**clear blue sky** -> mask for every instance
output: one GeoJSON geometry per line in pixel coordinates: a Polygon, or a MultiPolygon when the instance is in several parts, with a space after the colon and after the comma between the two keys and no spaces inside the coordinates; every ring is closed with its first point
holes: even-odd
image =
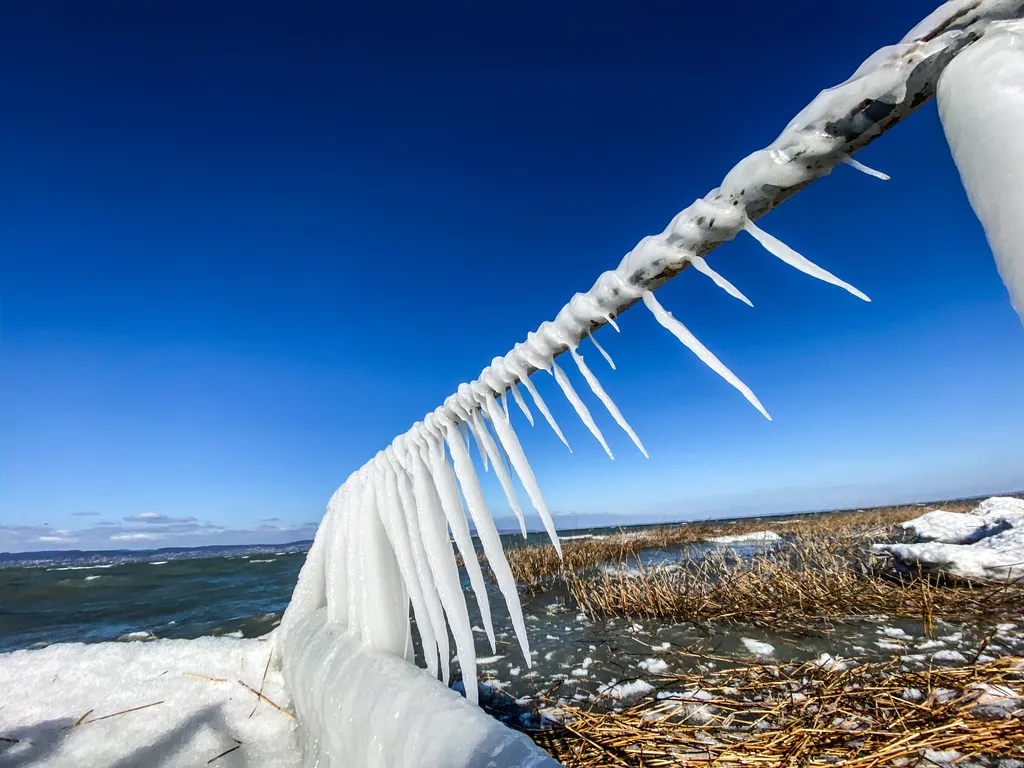
{"type": "MultiPolygon", "coordinates": [[[[871,51],[898,39],[933,7],[932,3],[868,0],[854,8],[824,4],[534,3],[501,4],[113,3],[26,3],[7,11],[0,65],[3,93],[3,333],[0,351],[0,550],[302,539],[345,476],[621,258],[643,235],[660,231],[675,212],[708,191],[741,156],[768,143],[819,90],[844,80],[871,51]]],[[[776,420],[769,424],[638,307],[598,334],[619,365],[612,373],[592,350],[586,356],[650,450],[647,462],[586,392],[617,457],[611,464],[546,376],[537,380],[576,451],[571,457],[546,427],[516,422],[550,505],[564,515],[612,514],[621,521],[844,506],[1005,490],[1024,487],[1024,329],[1011,309],[930,105],[859,156],[894,177],[886,184],[842,167],[761,221],[763,227],[872,296],[870,305],[783,266],[744,236],[715,253],[712,262],[756,304],[748,309],[690,272],[659,292],[660,299],[753,388],[776,420]]],[[[508,513],[494,484],[495,514],[508,513]]]]}

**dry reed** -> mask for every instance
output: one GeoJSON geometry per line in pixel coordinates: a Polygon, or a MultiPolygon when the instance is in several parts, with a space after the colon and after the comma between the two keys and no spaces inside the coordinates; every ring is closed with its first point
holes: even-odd
{"type": "Polygon", "coordinates": [[[618,615],[700,623],[744,624],[801,631],[828,629],[832,621],[846,617],[879,614],[921,620],[924,634],[931,637],[936,617],[975,621],[1004,621],[1006,616],[1020,615],[1024,601],[1024,583],[955,583],[938,585],[930,578],[897,573],[871,554],[860,539],[830,535],[816,538],[798,537],[784,545],[747,557],[738,557],[728,550],[710,551],[700,558],[645,570],[624,568],[611,572],[564,575],[570,594],[590,618],[618,615]]]}
{"type": "MultiPolygon", "coordinates": [[[[605,563],[623,561],[645,550],[672,548],[698,544],[714,536],[743,534],[767,529],[784,536],[841,534],[850,535],[888,531],[892,526],[921,515],[925,507],[916,504],[837,512],[828,514],[777,520],[743,520],[726,523],[713,522],[681,524],[620,533],[598,538],[563,541],[563,559],[559,559],[555,549],[549,544],[511,547],[506,550],[506,555],[516,581],[530,592],[544,591],[568,576],[605,563]]],[[[975,506],[973,500],[929,505],[951,511],[967,511],[975,506]]]]}
{"type": "Polygon", "coordinates": [[[833,766],[872,768],[881,765],[934,765],[924,750],[955,750],[963,757],[1024,758],[1024,711],[1019,691],[1024,678],[1021,658],[1006,658],[959,668],[907,671],[896,661],[841,668],[809,664],[781,666],[765,664],[715,672],[660,677],[658,693],[620,711],[559,705],[559,725],[530,735],[568,768],[709,765],[750,768],[833,766]]]}

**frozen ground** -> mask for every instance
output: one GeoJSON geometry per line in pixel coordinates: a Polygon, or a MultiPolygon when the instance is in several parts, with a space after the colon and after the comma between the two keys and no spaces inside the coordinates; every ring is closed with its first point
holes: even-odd
{"type": "MultiPolygon", "coordinates": [[[[39,768],[165,768],[195,766],[283,768],[300,765],[293,718],[257,697],[242,684],[260,689],[270,652],[270,641],[207,637],[191,640],[54,645],[43,649],[0,654],[0,765],[39,768]]],[[[279,674],[271,665],[263,685],[264,696],[284,709],[290,704],[279,674]]]]}

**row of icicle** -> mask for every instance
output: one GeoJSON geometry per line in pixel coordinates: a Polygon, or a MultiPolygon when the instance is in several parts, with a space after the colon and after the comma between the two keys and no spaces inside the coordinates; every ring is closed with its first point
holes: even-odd
{"type": "MultiPolygon", "coordinates": [[[[532,427],[535,418],[515,382],[499,397],[474,394],[475,408],[461,410],[458,421],[438,412],[397,439],[341,486],[339,516],[346,519],[373,510],[383,524],[400,571],[405,615],[411,602],[428,672],[449,682],[450,628],[469,700],[477,702],[476,657],[468,609],[451,543],[452,537],[462,557],[491,649],[497,649],[483,572],[472,541],[471,520],[508,609],[527,666],[531,665],[531,651],[516,586],[469,450],[474,443],[485,471],[492,467],[525,538],[527,531],[525,516],[515,492],[509,467],[516,473],[560,555],[561,550],[553,519],[513,426],[507,396],[508,392],[532,427]]],[[[637,292],[656,320],[750,401],[767,418],[771,418],[751,390],[646,290],[637,292]]],[[[742,227],[778,258],[805,273],[841,287],[867,301],[864,294],[813,263],[747,220],[742,227]]],[[[374,608],[352,604],[352,591],[334,592],[348,595],[344,622],[371,646],[395,649],[396,635],[401,632],[407,657],[409,653],[409,625],[390,628],[388,639],[373,635],[359,620],[374,608]]],[[[646,458],[647,450],[574,345],[567,350],[590,389],[646,458]]],[[[551,359],[547,369],[583,423],[612,459],[612,452],[591,413],[561,367],[551,359]]],[[[687,255],[687,261],[731,295],[752,306],[748,298],[697,256],[687,255]]],[[[526,376],[520,380],[549,425],[567,448],[569,444],[535,385],[526,376]]],[[[614,360],[589,333],[596,348],[614,370],[614,360]]],[[[347,563],[345,569],[349,578],[358,578],[358,563],[347,563]]],[[[881,178],[888,178],[852,161],[851,166],[881,178]]]]}

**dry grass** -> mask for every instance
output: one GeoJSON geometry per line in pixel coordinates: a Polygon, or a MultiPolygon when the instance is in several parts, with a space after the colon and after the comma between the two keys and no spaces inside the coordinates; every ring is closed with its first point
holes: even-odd
{"type": "Polygon", "coordinates": [[[953,669],[903,670],[897,661],[838,669],[809,664],[784,666],[756,665],[713,673],[661,677],[659,689],[685,692],[675,698],[648,698],[619,712],[561,706],[562,724],[531,736],[568,768],[707,765],[773,768],[777,766],[843,766],[847,768],[870,768],[881,765],[935,765],[922,754],[926,750],[955,750],[966,757],[1024,758],[1024,715],[1019,698],[1024,677],[1021,658],[1004,658],[997,661],[953,669]],[[685,695],[703,691],[699,702],[685,695]]]}
{"type": "MultiPolygon", "coordinates": [[[[904,505],[863,510],[837,512],[825,515],[798,517],[790,520],[762,521],[740,521],[728,524],[711,522],[668,526],[632,532],[624,532],[598,539],[571,540],[563,542],[563,560],[550,544],[515,547],[506,550],[506,555],[516,580],[529,591],[541,591],[566,578],[603,563],[619,563],[645,550],[669,548],[695,544],[714,536],[743,534],[767,529],[783,535],[813,535],[836,534],[850,535],[864,532],[886,530],[897,524],[918,516],[924,511],[921,505],[904,505]]],[[[930,505],[926,508],[941,508],[950,511],[968,511],[976,505],[973,500],[930,505]]]]}
{"type": "Polygon", "coordinates": [[[846,617],[876,614],[921,619],[925,634],[931,637],[934,618],[954,618],[960,621],[1005,621],[1007,616],[1020,615],[1024,604],[1024,584],[959,583],[938,585],[932,579],[898,574],[868,552],[863,539],[832,535],[810,538],[799,536],[786,545],[743,559],[726,550],[708,553],[698,560],[646,570],[624,569],[611,573],[566,574],[566,582],[573,598],[591,618],[620,615],[678,621],[742,624],[801,631],[827,630],[832,622],[846,617]]]}

